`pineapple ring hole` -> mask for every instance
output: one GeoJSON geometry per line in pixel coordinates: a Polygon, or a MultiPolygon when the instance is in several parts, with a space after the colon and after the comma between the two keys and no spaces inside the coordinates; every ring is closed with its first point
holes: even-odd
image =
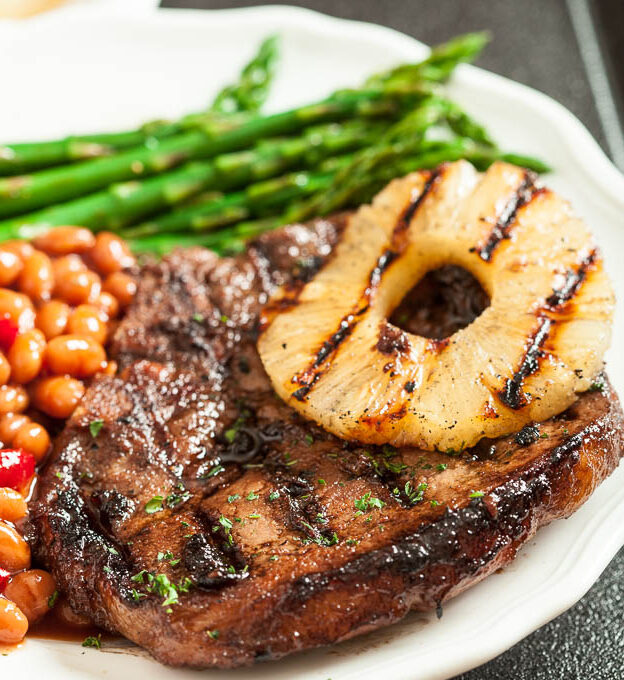
{"type": "Polygon", "coordinates": [[[445,265],[429,272],[405,295],[400,303],[390,316],[389,320],[391,324],[411,334],[438,340],[447,338],[474,322],[490,304],[490,298],[478,280],[467,270],[460,266],[452,265],[445,265]]]}

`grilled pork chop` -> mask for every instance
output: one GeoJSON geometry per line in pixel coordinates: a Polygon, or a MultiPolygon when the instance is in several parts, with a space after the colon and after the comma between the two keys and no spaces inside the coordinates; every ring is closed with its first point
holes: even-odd
{"type": "MultiPolygon", "coordinates": [[[[119,632],[149,650],[159,660],[170,665],[233,667],[339,641],[397,621],[411,609],[434,608],[507,563],[542,524],[572,514],[617,465],[622,449],[622,413],[616,396],[606,381],[559,416],[507,438],[485,441],[456,455],[386,447],[361,446],[336,439],[298,416],[275,396],[257,355],[254,335],[261,306],[276,285],[303,280],[329,256],[345,221],[341,218],[285,228],[259,239],[245,254],[226,260],[200,249],[175,252],[161,262],[143,267],[137,299],[114,337],[112,353],[120,364],[120,376],[97,378],[58,440],[32,509],[39,557],[48,565],[74,609],[108,630],[119,632]]],[[[475,304],[456,301],[470,286],[448,270],[440,275],[458,290],[447,313],[431,310],[412,330],[445,335],[480,312],[475,304]]],[[[420,293],[437,283],[429,277],[420,293]]]]}

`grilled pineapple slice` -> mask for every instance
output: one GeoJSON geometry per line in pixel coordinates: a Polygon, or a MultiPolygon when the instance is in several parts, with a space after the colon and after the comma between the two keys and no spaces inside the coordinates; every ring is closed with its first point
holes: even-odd
{"type": "Polygon", "coordinates": [[[482,176],[466,160],[393,181],[367,206],[363,206],[351,218],[333,256],[311,281],[299,289],[282,289],[265,309],[258,350],[277,393],[299,412],[341,438],[376,444],[411,445],[432,450],[462,449],[485,437],[495,438],[517,431],[532,421],[543,421],[563,411],[590,385],[603,366],[603,355],[608,345],[615,297],[592,237],[583,222],[573,216],[567,203],[548,189],[537,186],[535,175],[510,164],[496,163],[482,176]],[[441,342],[403,332],[387,320],[406,293],[429,271],[446,264],[460,265],[474,274],[490,297],[491,304],[473,323],[441,342]]]}

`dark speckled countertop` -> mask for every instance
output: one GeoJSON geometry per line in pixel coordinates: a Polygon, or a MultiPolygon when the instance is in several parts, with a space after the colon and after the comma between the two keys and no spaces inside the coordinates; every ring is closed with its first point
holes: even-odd
{"type": "MultiPolygon", "coordinates": [[[[337,16],[384,24],[407,33],[427,43],[437,43],[458,33],[485,28],[492,32],[494,39],[478,63],[483,67],[539,89],[558,100],[579,117],[618,166],[624,171],[624,0],[311,0],[284,2],[268,0],[272,4],[296,4],[337,16]]],[[[459,676],[454,680],[624,680],[624,552],[623,548],[585,597],[571,609],[487,664],[459,676]]],[[[191,7],[211,9],[267,4],[251,0],[162,0],[163,7],[191,7]]]]}

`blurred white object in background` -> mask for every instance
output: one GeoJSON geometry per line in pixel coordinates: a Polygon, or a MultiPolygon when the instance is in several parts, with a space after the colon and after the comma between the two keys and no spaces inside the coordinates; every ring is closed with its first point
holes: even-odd
{"type": "Polygon", "coordinates": [[[53,8],[65,2],[65,0],[0,0],[0,18],[24,18],[53,8]]]}
{"type": "Polygon", "coordinates": [[[82,7],[106,7],[117,10],[121,9],[127,11],[143,10],[154,8],[159,5],[159,0],[0,0],[0,19],[17,19],[30,17],[48,10],[62,7],[67,10],[82,7]]]}

